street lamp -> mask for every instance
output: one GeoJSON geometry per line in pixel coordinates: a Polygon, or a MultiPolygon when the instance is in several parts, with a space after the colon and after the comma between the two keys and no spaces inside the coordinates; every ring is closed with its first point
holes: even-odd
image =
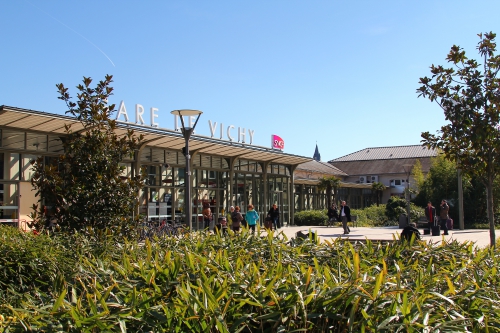
{"type": "Polygon", "coordinates": [[[407,224],[408,226],[411,221],[410,216],[410,194],[409,181],[411,170],[413,166],[413,164],[404,164],[403,166],[406,176],[407,190],[405,195],[407,212],[407,224]]]}
{"type": "Polygon", "coordinates": [[[185,140],[185,144],[184,153],[186,159],[185,174],[185,199],[185,218],[189,223],[189,227],[192,231],[192,211],[191,188],[191,182],[190,159],[189,144],[189,140],[194,131],[196,125],[202,112],[198,110],[183,109],[181,110],[175,110],[171,111],[171,114],[178,116],[181,120],[182,127],[181,130],[185,140]],[[189,117],[188,127],[185,123],[183,117],[189,117]],[[191,128],[192,121],[195,116],[197,118],[191,128]]]}

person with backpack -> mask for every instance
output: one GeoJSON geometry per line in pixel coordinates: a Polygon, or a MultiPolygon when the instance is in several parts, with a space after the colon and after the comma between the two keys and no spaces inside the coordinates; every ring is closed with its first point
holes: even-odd
{"type": "Polygon", "coordinates": [[[247,207],[247,212],[245,216],[245,220],[247,221],[248,227],[252,229],[252,234],[256,233],[255,232],[255,229],[257,222],[259,219],[259,214],[254,210],[254,206],[251,204],[250,203],[247,207]]]}

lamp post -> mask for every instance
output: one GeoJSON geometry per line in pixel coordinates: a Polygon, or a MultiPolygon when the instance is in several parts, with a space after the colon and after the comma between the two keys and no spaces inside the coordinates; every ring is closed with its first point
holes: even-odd
{"type": "Polygon", "coordinates": [[[407,216],[407,224],[408,226],[411,221],[410,216],[410,194],[409,181],[411,170],[413,166],[412,164],[404,164],[403,166],[406,176],[407,189],[405,195],[406,202],[407,216]]]}
{"type": "Polygon", "coordinates": [[[181,110],[175,110],[171,111],[171,114],[178,116],[181,120],[182,127],[181,130],[185,140],[185,144],[184,153],[186,159],[185,174],[185,196],[184,200],[185,208],[185,219],[188,221],[190,229],[192,229],[192,211],[191,188],[191,182],[190,159],[189,144],[189,140],[194,131],[196,125],[202,112],[198,110],[183,109],[181,110]],[[185,123],[183,117],[189,117],[188,127],[185,123]],[[197,117],[194,123],[191,128],[193,117],[197,117]]]}

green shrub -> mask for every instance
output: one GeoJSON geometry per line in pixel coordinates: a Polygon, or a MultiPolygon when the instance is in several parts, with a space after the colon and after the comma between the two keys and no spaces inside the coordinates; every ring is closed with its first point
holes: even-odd
{"type": "Polygon", "coordinates": [[[376,227],[383,226],[392,225],[387,218],[385,214],[385,205],[381,204],[380,206],[373,205],[362,209],[355,209],[351,210],[351,215],[358,215],[358,224],[361,226],[372,226],[376,227]]]}
{"type": "MultiPolygon", "coordinates": [[[[500,327],[498,287],[500,283],[500,253],[498,248],[477,249],[472,243],[442,242],[435,244],[423,242],[395,242],[385,245],[369,242],[352,244],[340,238],[319,243],[306,241],[290,244],[284,235],[252,236],[246,229],[236,236],[230,231],[227,237],[196,231],[186,237],[158,239],[140,246],[135,243],[109,238],[109,244],[101,245],[93,237],[85,241],[77,237],[85,252],[78,251],[75,256],[77,271],[68,278],[56,273],[52,294],[43,295],[34,290],[27,290],[24,302],[17,307],[4,303],[0,304],[0,313],[5,320],[0,322],[0,332],[57,332],[283,332],[300,331],[307,332],[475,332],[498,331],[500,327]]],[[[42,275],[53,267],[33,266],[34,274],[42,275]]],[[[31,238],[18,237],[19,248],[30,245],[31,238]]],[[[67,240],[62,236],[58,240],[67,240]]]]}
{"type": "Polygon", "coordinates": [[[30,232],[24,232],[12,227],[0,225],[0,303],[5,302],[13,306],[18,306],[26,300],[25,296],[31,293],[47,294],[50,296],[52,289],[52,284],[58,274],[68,277],[69,272],[74,270],[76,259],[73,252],[69,251],[64,242],[59,241],[45,234],[36,235],[30,232]]]}
{"type": "Polygon", "coordinates": [[[325,225],[328,219],[326,210],[311,210],[307,211],[301,211],[294,214],[294,221],[295,225],[300,226],[314,226],[325,225]]]}
{"type": "Polygon", "coordinates": [[[394,196],[391,196],[388,201],[386,205],[386,207],[385,214],[388,220],[397,222],[399,220],[399,216],[406,213],[406,206],[407,204],[405,199],[394,196]]]}
{"type": "MultiPolygon", "coordinates": [[[[385,215],[389,221],[393,221],[397,224],[400,215],[407,215],[407,203],[405,199],[393,196],[388,201],[386,205],[385,215]]],[[[410,214],[412,222],[417,222],[421,216],[425,215],[424,209],[410,202],[410,214]]]]}

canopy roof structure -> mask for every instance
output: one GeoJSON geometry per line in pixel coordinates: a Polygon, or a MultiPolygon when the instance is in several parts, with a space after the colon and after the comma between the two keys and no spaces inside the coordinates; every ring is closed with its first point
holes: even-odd
{"type": "MultiPolygon", "coordinates": [[[[298,165],[312,160],[312,158],[284,153],[280,150],[237,142],[221,140],[199,135],[193,135],[190,140],[190,151],[197,151],[201,153],[230,157],[240,157],[251,160],[289,165],[298,165]]],[[[74,117],[43,112],[2,105],[0,109],[0,128],[8,128],[62,136],[66,135],[65,125],[71,125],[72,132],[84,131],[83,125],[74,117]]],[[[181,150],[185,145],[184,137],[179,131],[157,128],[122,122],[117,122],[117,135],[125,135],[130,128],[137,134],[143,134],[146,145],[164,149],[181,150]]]]}

